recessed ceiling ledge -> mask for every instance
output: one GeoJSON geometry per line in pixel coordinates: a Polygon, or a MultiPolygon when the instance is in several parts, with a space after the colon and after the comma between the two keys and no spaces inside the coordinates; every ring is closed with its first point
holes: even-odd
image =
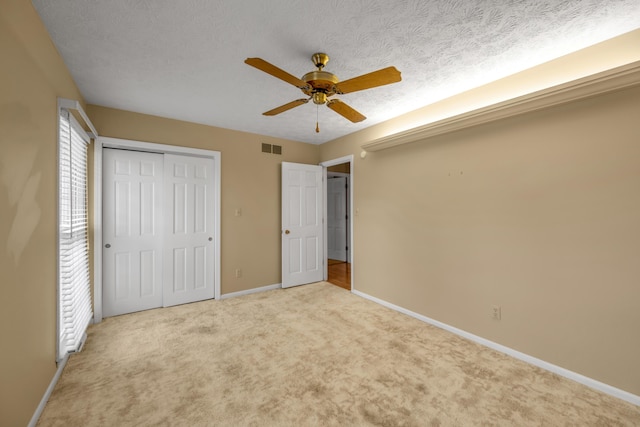
{"type": "Polygon", "coordinates": [[[542,109],[585,98],[632,87],[640,84],[640,60],[632,63],[555,86],[491,105],[453,116],[401,132],[376,139],[361,146],[364,150],[372,152],[414,142],[427,140],[433,137],[506,118],[542,109]]]}

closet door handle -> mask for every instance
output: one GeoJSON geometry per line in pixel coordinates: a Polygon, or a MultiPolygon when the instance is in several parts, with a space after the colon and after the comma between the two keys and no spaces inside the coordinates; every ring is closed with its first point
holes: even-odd
{"type": "Polygon", "coordinates": [[[111,246],[108,242],[106,245],[105,243],[105,248],[107,248],[107,249],[111,247],[111,246]]]}

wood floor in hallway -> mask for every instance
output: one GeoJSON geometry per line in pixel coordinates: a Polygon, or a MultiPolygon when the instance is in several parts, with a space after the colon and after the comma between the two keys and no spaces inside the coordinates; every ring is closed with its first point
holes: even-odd
{"type": "Polygon", "coordinates": [[[351,264],[343,261],[328,259],[328,282],[347,290],[351,290],[351,264]]]}

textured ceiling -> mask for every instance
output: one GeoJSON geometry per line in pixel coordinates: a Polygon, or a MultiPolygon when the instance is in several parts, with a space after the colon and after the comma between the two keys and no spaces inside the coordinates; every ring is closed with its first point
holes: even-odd
{"type": "Polygon", "coordinates": [[[87,103],[307,142],[323,143],[494,80],[640,27],[640,1],[632,0],[197,0],[32,0],[87,103]],[[321,133],[315,134],[316,107],[312,102],[273,117],[261,116],[263,112],[303,96],[298,89],[243,63],[247,57],[260,57],[298,77],[314,69],[309,57],[315,52],[325,52],[331,57],[326,69],[344,80],[394,64],[402,73],[403,82],[338,97],[368,118],[355,125],[324,106],[318,109],[321,133]]]}

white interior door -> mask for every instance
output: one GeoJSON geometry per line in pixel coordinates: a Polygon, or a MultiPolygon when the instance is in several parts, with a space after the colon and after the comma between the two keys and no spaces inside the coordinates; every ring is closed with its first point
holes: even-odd
{"type": "Polygon", "coordinates": [[[327,241],[328,258],[345,262],[347,261],[348,251],[348,235],[347,222],[348,216],[347,212],[348,188],[348,176],[339,175],[335,176],[328,176],[327,181],[327,241]]]}
{"type": "Polygon", "coordinates": [[[103,311],[105,316],[111,316],[153,308],[160,307],[163,301],[162,286],[162,243],[163,154],[109,149],[104,149],[103,155],[103,311]]]}
{"type": "Polygon", "coordinates": [[[322,214],[323,209],[322,184],[322,166],[311,165],[282,162],[282,288],[317,282],[323,280],[323,237],[322,214]]]}
{"type": "Polygon", "coordinates": [[[214,195],[213,182],[214,164],[213,159],[207,158],[174,155],[166,154],[164,164],[166,225],[165,229],[164,296],[164,307],[214,298],[214,195]]]}

